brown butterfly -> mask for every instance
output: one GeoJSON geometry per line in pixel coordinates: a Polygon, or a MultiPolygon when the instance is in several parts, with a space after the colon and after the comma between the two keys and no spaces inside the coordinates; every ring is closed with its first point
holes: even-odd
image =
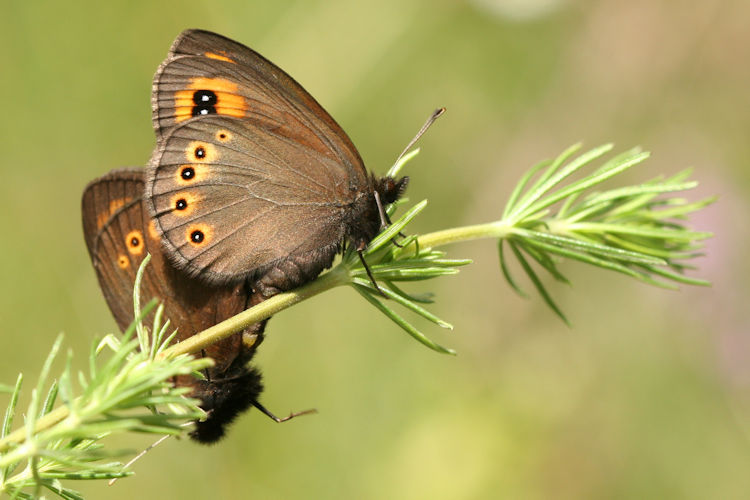
{"type": "MultiPolygon", "coordinates": [[[[104,296],[119,326],[123,331],[133,320],[133,289],[136,272],[148,252],[152,255],[141,285],[141,295],[145,301],[155,296],[163,303],[172,327],[178,330],[177,340],[182,340],[244,310],[262,300],[258,294],[254,294],[242,283],[230,286],[211,287],[190,278],[173,267],[163,254],[159,237],[148,217],[143,202],[143,169],[124,169],[114,171],[90,183],[84,191],[82,203],[84,237],[104,296]]],[[[178,377],[175,384],[194,388],[191,395],[202,401],[201,407],[208,413],[207,419],[196,423],[196,429],[189,435],[197,441],[205,443],[215,442],[224,435],[226,426],[239,414],[253,405],[277,421],[285,420],[272,415],[256,400],[263,389],[260,372],[248,365],[262,339],[266,320],[206,348],[201,355],[212,357],[216,364],[205,371],[205,381],[189,376],[178,377]]],[[[143,322],[148,326],[153,320],[152,315],[143,322]]]]}
{"type": "Polygon", "coordinates": [[[296,287],[315,278],[347,244],[361,253],[387,220],[382,207],[399,199],[408,179],[379,178],[368,173],[353,143],[331,116],[290,76],[251,49],[215,33],[188,29],[177,38],[155,76],[152,93],[153,123],[159,141],[146,172],[145,203],[164,245],[165,253],[176,267],[211,284],[235,284],[247,280],[265,297],[296,287]]]}

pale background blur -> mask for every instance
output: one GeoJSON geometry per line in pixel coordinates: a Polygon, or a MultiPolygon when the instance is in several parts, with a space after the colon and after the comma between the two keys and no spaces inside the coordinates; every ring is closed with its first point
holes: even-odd
{"type": "MultiPolygon", "coordinates": [[[[420,232],[497,219],[514,183],[529,166],[580,140],[590,147],[614,140],[620,150],[640,144],[654,157],[626,176],[633,183],[693,166],[701,185],[689,198],[720,194],[720,202],[694,217],[693,228],[716,232],[696,275],[714,281],[714,287],[667,292],[583,265],[563,265],[574,287],[549,286],[574,324],[569,330],[535,297],[527,302],[512,293],[500,275],[493,241],[452,246],[451,256],[474,258],[476,264],[429,286],[438,296],[433,310],[456,326],[450,333],[419,323],[434,339],[459,351],[457,358],[439,355],[413,341],[352,291],[340,288],[274,317],[257,359],[266,377],[265,406],[279,414],[316,406],[321,413],[278,426],[254,410],[237,422],[227,439],[211,449],[172,439],[137,464],[137,475],[110,488],[96,482],[75,485],[90,498],[411,499],[749,498],[750,492],[750,360],[747,228],[750,146],[750,2],[738,0],[685,2],[650,0],[303,1],[69,2],[4,0],[0,40],[1,164],[0,201],[0,325],[0,382],[9,383],[23,370],[29,390],[55,336],[63,331],[81,369],[92,338],[111,332],[115,326],[98,287],[82,238],[79,202],[85,182],[118,166],[144,164],[154,144],[149,101],[151,77],[179,31],[193,26],[217,31],[254,48],[300,80],[350,134],[370,169],[383,173],[432,109],[445,105],[449,112],[423,140],[423,153],[409,167],[411,200],[430,199],[428,209],[412,227],[420,232]]],[[[139,437],[121,445],[144,448],[153,438],[139,437]]]]}

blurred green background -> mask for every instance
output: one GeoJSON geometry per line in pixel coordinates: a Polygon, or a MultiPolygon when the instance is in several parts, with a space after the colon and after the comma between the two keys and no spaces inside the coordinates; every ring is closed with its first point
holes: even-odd
{"type": "MultiPolygon", "coordinates": [[[[94,482],[75,485],[90,498],[313,498],[414,499],[747,498],[750,493],[750,360],[747,228],[750,146],[750,5],[745,1],[586,0],[352,1],[25,2],[3,0],[1,92],[2,111],[0,291],[0,382],[11,383],[19,371],[35,376],[56,335],[63,331],[81,369],[91,340],[115,328],[99,289],[81,235],[79,206],[82,189],[89,180],[121,165],[144,165],[154,144],[149,103],[151,77],[177,33],[189,26],[215,30],[255,48],[298,79],[347,130],[371,170],[384,172],[432,109],[445,105],[449,112],[423,140],[423,153],[408,166],[410,199],[431,202],[412,230],[425,231],[497,219],[512,187],[529,166],[582,139],[588,147],[614,140],[620,150],[639,144],[655,154],[627,177],[631,183],[694,166],[701,187],[688,195],[694,199],[718,193],[721,201],[694,217],[694,228],[716,232],[697,273],[715,286],[667,292],[580,265],[564,264],[574,287],[549,285],[574,325],[569,330],[536,297],[525,301],[511,292],[499,273],[494,243],[485,240],[449,248],[452,256],[474,258],[476,264],[429,286],[438,296],[433,310],[456,326],[450,333],[420,324],[438,341],[459,350],[458,357],[441,356],[417,344],[349,289],[334,290],[276,316],[257,359],[266,377],[265,405],[278,414],[316,406],[320,413],[278,426],[254,410],[236,422],[227,440],[207,449],[186,441],[169,440],[137,464],[135,477],[109,487],[94,482]]],[[[140,449],[152,441],[140,436],[124,444],[140,449]]]]}

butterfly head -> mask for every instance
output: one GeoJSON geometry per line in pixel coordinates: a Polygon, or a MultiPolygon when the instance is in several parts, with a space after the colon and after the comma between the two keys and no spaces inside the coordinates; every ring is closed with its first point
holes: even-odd
{"type": "Polygon", "coordinates": [[[387,205],[391,204],[401,198],[408,184],[409,178],[405,177],[398,179],[386,176],[386,177],[373,179],[374,189],[378,194],[381,202],[383,205],[383,209],[387,205]]]}
{"type": "Polygon", "coordinates": [[[358,250],[363,250],[367,245],[388,223],[385,213],[385,207],[399,199],[402,195],[408,183],[408,176],[397,179],[390,177],[380,177],[370,176],[370,189],[364,196],[360,196],[355,202],[349,215],[346,225],[346,238],[353,247],[358,250]]]}

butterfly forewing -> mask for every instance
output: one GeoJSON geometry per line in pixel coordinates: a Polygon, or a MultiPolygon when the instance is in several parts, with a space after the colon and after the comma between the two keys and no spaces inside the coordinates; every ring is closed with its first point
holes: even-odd
{"type": "Polygon", "coordinates": [[[247,47],[217,34],[199,30],[187,30],[178,37],[155,76],[152,93],[153,123],[158,139],[164,137],[169,130],[193,117],[215,114],[243,119],[249,126],[270,130],[303,146],[315,150],[348,168],[350,177],[361,186],[366,180],[366,172],[358,152],[345,132],[321,106],[291,77],[275,65],[247,47]]]}
{"type": "Polygon", "coordinates": [[[390,204],[401,195],[405,180],[379,179],[368,174],[352,141],[330,115],[290,76],[251,49],[217,34],[189,29],[177,38],[154,78],[152,95],[153,121],[159,142],[149,164],[145,195],[157,232],[162,235],[165,252],[176,267],[211,284],[237,283],[246,279],[266,286],[266,295],[305,284],[330,265],[336,252],[347,241],[361,251],[380,229],[383,219],[378,199],[390,204]]]}

